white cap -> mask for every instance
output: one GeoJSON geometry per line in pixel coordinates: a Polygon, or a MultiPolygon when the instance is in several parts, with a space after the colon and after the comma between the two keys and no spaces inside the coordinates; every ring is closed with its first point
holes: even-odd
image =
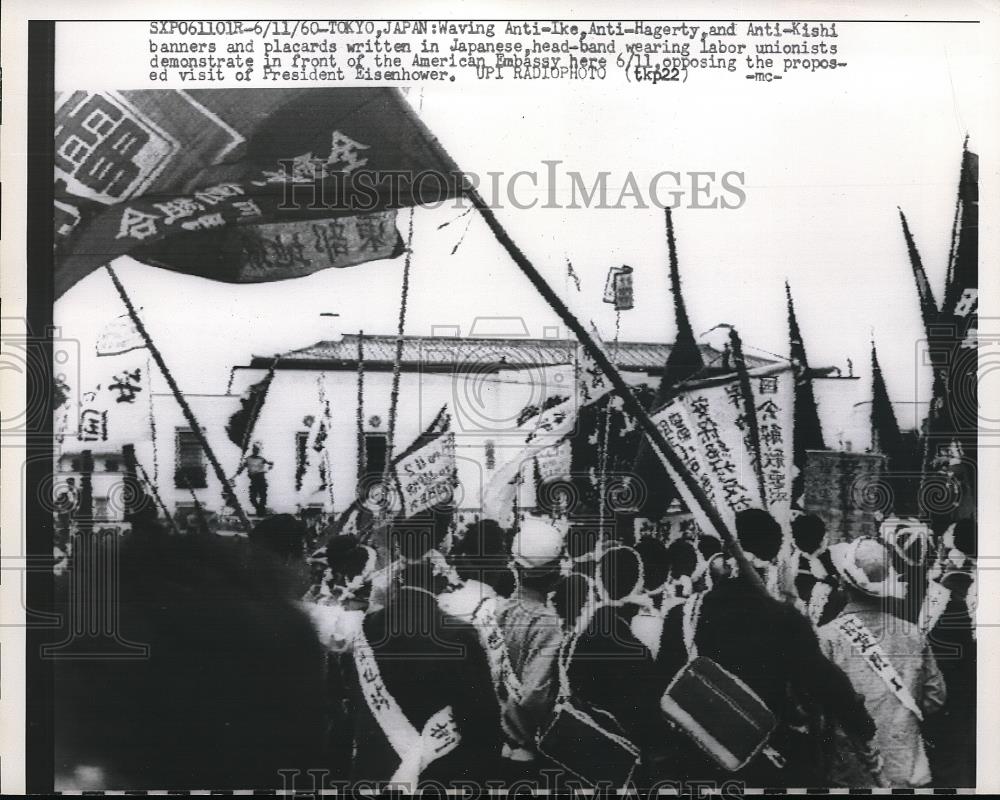
{"type": "Polygon", "coordinates": [[[526,517],[521,523],[518,533],[514,537],[511,550],[514,563],[525,568],[533,568],[554,565],[560,558],[563,552],[564,540],[563,532],[546,520],[535,517],[526,517]]]}

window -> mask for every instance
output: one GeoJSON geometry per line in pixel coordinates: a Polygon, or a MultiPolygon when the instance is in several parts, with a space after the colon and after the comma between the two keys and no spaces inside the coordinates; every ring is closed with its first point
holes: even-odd
{"type": "Polygon", "coordinates": [[[109,511],[109,501],[107,497],[93,497],[93,516],[95,520],[101,520],[106,521],[111,519],[109,511]]]}
{"type": "Polygon", "coordinates": [[[104,464],[105,472],[119,472],[119,464],[118,460],[114,459],[107,459],[104,464]]]}
{"type": "Polygon", "coordinates": [[[183,489],[202,489],[207,487],[207,461],[199,440],[196,434],[191,429],[180,428],[176,429],[175,449],[175,487],[183,489]]]}
{"type": "Polygon", "coordinates": [[[386,465],[387,447],[387,434],[381,433],[364,433],[365,465],[364,477],[379,476],[383,474],[386,465]]]}

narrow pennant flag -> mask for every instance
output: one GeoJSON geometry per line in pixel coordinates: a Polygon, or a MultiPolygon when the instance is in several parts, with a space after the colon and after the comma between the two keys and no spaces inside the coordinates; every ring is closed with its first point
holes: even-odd
{"type": "Polygon", "coordinates": [[[384,212],[459,196],[463,185],[456,166],[446,157],[398,90],[386,88],[310,88],[294,89],[143,90],[111,92],[78,91],[57,96],[55,118],[55,177],[56,294],[57,298],[90,272],[122,255],[131,254],[169,268],[209,278],[244,281],[272,280],[394,255],[401,251],[392,215],[384,212]],[[220,248],[223,254],[195,260],[189,254],[206,245],[220,248]],[[236,226],[256,226],[235,236],[220,233],[236,226]],[[317,224],[299,228],[268,227],[304,221],[317,224]],[[183,239],[199,232],[213,235],[199,237],[188,245],[183,239]],[[331,220],[348,218],[338,229],[331,220]]]}

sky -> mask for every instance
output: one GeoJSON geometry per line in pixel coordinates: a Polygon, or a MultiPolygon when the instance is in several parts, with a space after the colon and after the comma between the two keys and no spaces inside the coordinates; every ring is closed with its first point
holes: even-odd
{"type": "MultiPolygon", "coordinates": [[[[943,290],[963,138],[992,163],[982,131],[994,130],[996,98],[974,53],[983,46],[977,25],[896,26],[890,40],[875,26],[844,31],[841,45],[849,66],[843,73],[797,75],[766,85],[707,75],[684,85],[630,86],[612,91],[588,85],[540,82],[535,87],[501,81],[460,88],[412,90],[407,96],[461,168],[475,172],[545,171],[544,160],[559,159],[559,170],[578,170],[589,184],[600,170],[610,172],[609,186],[617,186],[631,170],[642,184],[662,170],[743,173],[746,201],[739,209],[675,209],[674,222],[685,301],[696,335],[724,322],[736,327],[752,353],[788,355],[784,281],[789,280],[810,363],[868,374],[870,341],[874,337],[891,396],[900,403],[928,397],[930,376],[919,355],[923,329],[896,206],[904,209],[938,298],[943,290]]],[[[184,392],[224,392],[231,366],[348,333],[394,334],[398,313],[404,259],[376,262],[279,283],[234,286],[171,273],[122,258],[115,267],[184,392]]],[[[497,215],[512,237],[579,317],[593,321],[607,341],[615,336],[615,312],[600,301],[608,268],[626,263],[635,269],[635,309],[621,313],[621,340],[672,341],[675,327],[667,279],[667,253],[661,209],[503,209],[497,215]],[[567,259],[581,278],[580,292],[566,278],[567,259]]],[[[491,317],[520,317],[532,337],[560,322],[503,251],[478,215],[450,205],[415,211],[406,334],[429,335],[436,326],[458,326],[463,336],[483,328],[491,317]]],[[[80,340],[83,383],[106,381],[112,360],[93,357],[93,342],[103,325],[125,311],[105,273],[98,270],[57,301],[54,317],[64,336],[80,340]]],[[[398,217],[405,235],[408,211],[398,217]]]]}

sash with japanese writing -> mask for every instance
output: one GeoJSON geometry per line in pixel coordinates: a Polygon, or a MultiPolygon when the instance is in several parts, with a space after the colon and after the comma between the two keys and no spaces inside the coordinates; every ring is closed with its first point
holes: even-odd
{"type": "Polygon", "coordinates": [[[888,659],[873,635],[855,614],[847,614],[838,618],[835,623],[838,631],[864,659],[867,664],[892,692],[903,705],[922,721],[924,716],[915,699],[905,686],[902,678],[888,659]]]}
{"type": "Polygon", "coordinates": [[[921,631],[925,635],[934,628],[942,615],[951,596],[951,591],[938,581],[930,581],[918,618],[918,625],[921,631]]]}
{"type": "Polygon", "coordinates": [[[523,697],[521,684],[513,669],[504,637],[495,616],[496,606],[496,598],[484,598],[473,613],[472,621],[478,633],[488,659],[493,683],[497,696],[502,704],[519,703],[523,697]]]}
{"type": "Polygon", "coordinates": [[[460,743],[461,737],[454,719],[451,706],[447,706],[432,715],[426,722],[420,732],[412,725],[386,687],[382,679],[374,653],[361,628],[354,644],[354,656],[358,677],[367,706],[392,747],[400,759],[400,764],[389,781],[409,786],[411,792],[417,784],[421,773],[430,763],[454,750],[460,743]]]}

